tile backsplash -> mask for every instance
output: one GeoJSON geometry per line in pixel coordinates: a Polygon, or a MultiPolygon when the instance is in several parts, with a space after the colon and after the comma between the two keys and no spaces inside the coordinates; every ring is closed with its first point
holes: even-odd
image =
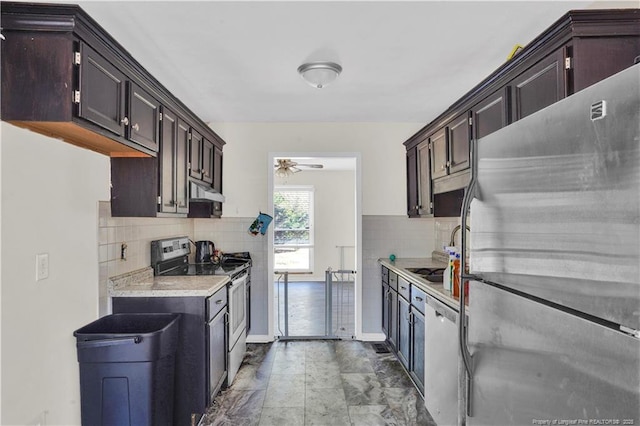
{"type": "MultiPolygon", "coordinates": [[[[226,252],[249,251],[253,260],[252,277],[252,286],[255,298],[252,302],[252,308],[258,316],[266,317],[267,306],[268,268],[268,245],[266,236],[253,236],[246,231],[254,218],[241,217],[214,219],[164,218],[111,218],[110,201],[99,202],[99,215],[98,230],[100,287],[99,292],[99,309],[100,317],[111,312],[107,290],[107,278],[150,267],[150,241],[158,239],[186,235],[194,240],[212,240],[217,248],[226,252]],[[121,258],[122,244],[126,244],[125,259],[121,258]]],[[[448,244],[452,229],[459,223],[459,218],[420,218],[410,219],[405,216],[384,216],[366,215],[362,221],[362,239],[363,269],[362,273],[363,293],[363,333],[379,333],[379,281],[380,269],[377,260],[393,253],[398,257],[430,257],[432,251],[448,244]]],[[[255,325],[255,334],[266,334],[266,323],[255,325]]],[[[458,232],[456,240],[460,241],[458,232]]]]}
{"type": "Polygon", "coordinates": [[[99,206],[98,230],[100,287],[99,292],[99,313],[101,317],[110,312],[107,293],[107,278],[150,266],[150,244],[152,240],[176,236],[193,236],[193,220],[182,218],[145,218],[111,217],[110,201],[100,201],[99,206]],[[122,260],[122,244],[126,244],[125,256],[122,260]]]}

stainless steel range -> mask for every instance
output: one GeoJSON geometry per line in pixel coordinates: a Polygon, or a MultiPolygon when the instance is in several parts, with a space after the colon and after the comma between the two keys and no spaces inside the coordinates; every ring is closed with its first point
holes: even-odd
{"type": "Polygon", "coordinates": [[[228,287],[228,349],[227,364],[228,368],[227,385],[231,384],[240,366],[246,350],[246,340],[248,305],[248,288],[250,281],[251,258],[249,252],[224,253],[220,258],[220,262],[189,263],[192,242],[187,236],[153,241],[151,245],[151,264],[155,275],[171,276],[194,275],[227,275],[231,278],[228,287]]]}

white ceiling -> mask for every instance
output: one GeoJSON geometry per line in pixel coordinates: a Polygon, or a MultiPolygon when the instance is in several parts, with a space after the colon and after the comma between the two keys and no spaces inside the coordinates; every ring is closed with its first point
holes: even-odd
{"type": "MultiPolygon", "coordinates": [[[[206,122],[428,122],[503,63],[515,44],[525,45],[569,10],[590,7],[592,1],[548,2],[500,1],[411,1],[407,2],[347,1],[328,2],[168,1],[109,2],[82,1],[78,3],[163,84],[206,122]],[[343,72],[337,81],[323,89],[313,89],[296,72],[298,65],[311,60],[328,60],[342,64],[343,72]]],[[[597,7],[608,7],[609,2],[599,2],[597,7]]],[[[637,7],[637,0],[625,6],[637,7]]]]}

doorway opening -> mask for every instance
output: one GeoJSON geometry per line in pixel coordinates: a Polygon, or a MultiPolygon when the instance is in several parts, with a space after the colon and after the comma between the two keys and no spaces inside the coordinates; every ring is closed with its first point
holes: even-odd
{"type": "Polygon", "coordinates": [[[361,266],[361,234],[359,153],[271,153],[270,164],[274,171],[270,176],[269,187],[270,208],[274,218],[270,233],[268,253],[269,275],[274,278],[270,289],[270,333],[278,339],[331,338],[358,338],[361,333],[360,278],[357,273],[361,266]]]}

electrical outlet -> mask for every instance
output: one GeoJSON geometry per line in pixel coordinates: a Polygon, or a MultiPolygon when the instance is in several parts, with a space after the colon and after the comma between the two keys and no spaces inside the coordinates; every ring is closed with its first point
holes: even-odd
{"type": "Polygon", "coordinates": [[[36,255],[36,281],[44,280],[44,279],[48,278],[49,274],[49,257],[48,253],[42,253],[36,255]]]}

